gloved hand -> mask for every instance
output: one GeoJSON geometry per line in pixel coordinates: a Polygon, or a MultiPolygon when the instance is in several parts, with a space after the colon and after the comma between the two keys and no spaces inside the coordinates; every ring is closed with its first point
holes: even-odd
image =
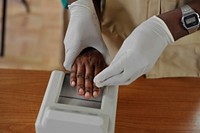
{"type": "Polygon", "coordinates": [[[92,0],[79,0],[75,2],[68,6],[69,7],[70,15],[70,19],[67,31],[65,37],[64,41],[65,47],[65,57],[64,66],[67,70],[71,70],[72,65],[74,62],[76,58],[81,52],[84,49],[88,47],[92,47],[99,51],[104,57],[104,58],[108,63],[109,57],[108,51],[104,42],[101,35],[100,27],[98,19],[92,0]]]}
{"type": "Polygon", "coordinates": [[[159,18],[155,16],[153,16],[144,22],[135,29],[128,37],[128,38],[124,41],[122,46],[109,66],[97,75],[94,79],[95,84],[99,87],[110,85],[125,85],[129,84],[140,76],[149,72],[167,45],[173,43],[174,41],[173,37],[170,32],[164,21],[159,18]]]}

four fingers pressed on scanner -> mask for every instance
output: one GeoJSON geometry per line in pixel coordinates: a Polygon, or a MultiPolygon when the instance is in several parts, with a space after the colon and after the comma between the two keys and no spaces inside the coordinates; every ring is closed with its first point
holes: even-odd
{"type": "MultiPolygon", "coordinates": [[[[95,52],[97,51],[94,52],[94,49],[91,49],[91,53],[89,54],[83,55],[85,54],[80,54],[75,61],[75,62],[72,66],[70,76],[70,83],[72,87],[76,87],[77,89],[78,94],[82,96],[86,99],[89,99],[93,97],[98,97],[100,94],[100,89],[95,85],[93,81],[94,77],[106,67],[106,63],[102,61],[99,61],[99,53],[95,52]],[[92,53],[94,54],[91,54],[92,53]]],[[[102,60],[103,58],[104,57],[100,58],[102,60]]],[[[87,51],[86,52],[87,54],[87,51]]]]}
{"type": "Polygon", "coordinates": [[[89,64],[84,65],[78,64],[80,65],[74,64],[72,68],[72,70],[70,74],[70,83],[72,87],[74,87],[76,86],[78,93],[78,94],[83,96],[87,99],[91,98],[92,97],[98,97],[100,93],[100,91],[98,87],[93,83],[93,79],[95,75],[99,73],[102,69],[101,69],[97,67],[93,67],[88,65],[89,64]]]}

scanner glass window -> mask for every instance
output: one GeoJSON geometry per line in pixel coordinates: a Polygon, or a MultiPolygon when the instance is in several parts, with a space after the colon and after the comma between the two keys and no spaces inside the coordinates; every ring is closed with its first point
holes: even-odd
{"type": "MultiPolygon", "coordinates": [[[[67,104],[78,106],[80,106],[94,108],[100,109],[101,108],[102,96],[103,95],[100,95],[100,96],[96,98],[92,98],[88,100],[84,99],[84,97],[78,95],[77,92],[76,88],[75,87],[71,87],[69,83],[70,81],[69,74],[66,74],[64,79],[60,94],[59,96],[58,103],[67,104]]],[[[101,90],[102,92],[100,93],[103,94],[103,89],[101,90]]]]}

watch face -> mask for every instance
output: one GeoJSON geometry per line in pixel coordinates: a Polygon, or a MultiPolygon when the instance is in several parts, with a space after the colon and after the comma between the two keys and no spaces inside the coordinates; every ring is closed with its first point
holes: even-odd
{"type": "Polygon", "coordinates": [[[192,14],[190,15],[189,15],[185,17],[184,18],[184,22],[186,27],[189,28],[195,26],[199,24],[198,17],[196,14],[192,14]]]}

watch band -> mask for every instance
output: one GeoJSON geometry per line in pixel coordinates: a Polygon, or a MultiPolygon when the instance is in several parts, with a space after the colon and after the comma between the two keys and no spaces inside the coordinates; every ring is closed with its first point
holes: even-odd
{"type": "MultiPolygon", "coordinates": [[[[184,17],[188,15],[194,14],[194,13],[198,15],[189,5],[185,5],[181,7],[181,11],[183,16],[184,17]]],[[[198,30],[199,26],[198,24],[198,26],[192,28],[188,28],[184,27],[188,30],[189,34],[190,34],[198,30]]],[[[198,18],[199,20],[198,21],[200,22],[200,18],[198,18]]]]}
{"type": "Polygon", "coordinates": [[[188,5],[183,5],[185,6],[181,7],[182,14],[186,15],[191,13],[192,12],[196,12],[188,5]]]}

